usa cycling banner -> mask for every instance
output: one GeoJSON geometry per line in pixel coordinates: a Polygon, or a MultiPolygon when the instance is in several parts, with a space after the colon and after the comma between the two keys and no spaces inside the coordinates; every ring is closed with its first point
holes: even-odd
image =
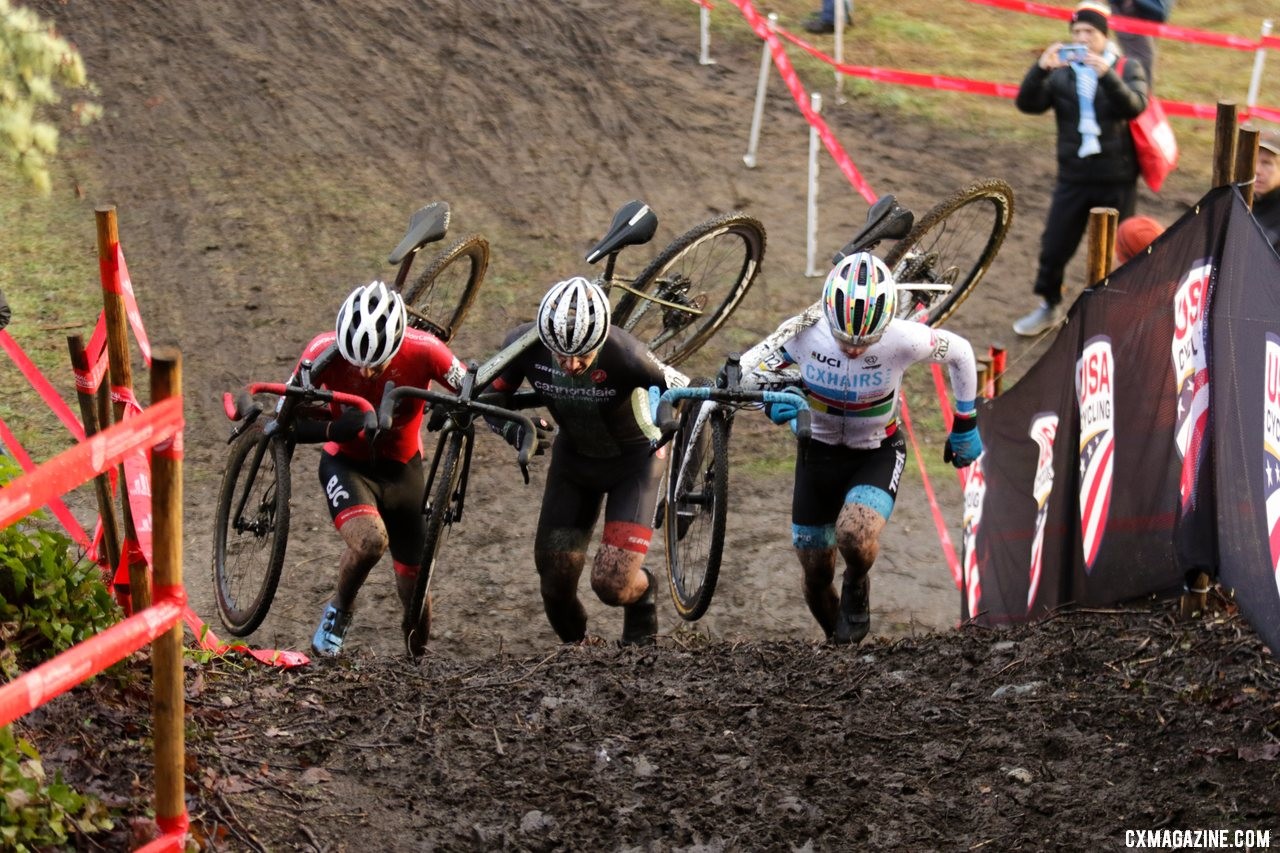
{"type": "Polygon", "coordinates": [[[1233,215],[1226,234],[1226,258],[1213,291],[1211,348],[1213,448],[1220,582],[1233,589],[1242,612],[1269,647],[1280,654],[1280,402],[1280,262],[1249,215],[1233,215]]]}
{"type": "MultiPolygon", "coordinates": [[[[980,422],[986,451],[966,493],[966,578],[961,615],[988,624],[1034,619],[1068,603],[1094,606],[1181,590],[1188,574],[1216,566],[1213,476],[1209,468],[1210,398],[1222,389],[1223,377],[1211,377],[1209,348],[1211,286],[1265,266],[1230,240],[1228,225],[1246,229],[1255,226],[1237,193],[1226,188],[1213,191],[1163,235],[1150,250],[1114,272],[1105,286],[1083,293],[1047,353],[1013,389],[987,404],[980,422]]],[[[1258,355],[1255,379],[1262,380],[1264,360],[1258,355]]],[[[1264,242],[1267,262],[1280,265],[1264,242]]],[[[1261,493],[1250,506],[1265,507],[1261,493]]]]}

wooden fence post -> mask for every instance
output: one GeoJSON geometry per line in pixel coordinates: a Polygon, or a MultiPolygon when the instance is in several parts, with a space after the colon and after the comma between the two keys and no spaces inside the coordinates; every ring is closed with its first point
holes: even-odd
{"type": "MultiPolygon", "coordinates": [[[[183,620],[154,640],[152,652],[153,674],[152,708],[155,758],[156,816],[161,829],[168,829],[185,816],[184,741],[183,620]]],[[[155,588],[167,594],[182,590],[183,485],[181,464],[182,432],[178,432],[168,443],[155,446],[152,453],[153,511],[154,525],[153,550],[155,588]]],[[[181,394],[181,359],[177,350],[167,348],[153,355],[151,398],[154,404],[181,394]]]]}
{"type": "MultiPolygon", "coordinates": [[[[120,540],[116,517],[112,503],[108,475],[104,473],[94,478],[94,486],[102,527],[102,547],[106,552],[107,562],[111,572],[109,583],[113,582],[120,557],[120,540]]],[[[86,437],[95,435],[100,430],[96,396],[93,392],[83,389],[77,381],[77,395],[86,437]]],[[[81,335],[72,335],[67,338],[70,356],[75,371],[80,375],[85,375],[91,370],[81,335]]]]}
{"type": "Polygon", "coordinates": [[[1117,209],[1097,207],[1090,210],[1088,229],[1086,273],[1088,287],[1098,287],[1109,277],[1114,250],[1118,215],[1117,209]]]}
{"type": "Polygon", "coordinates": [[[1216,188],[1230,183],[1235,169],[1235,154],[1237,135],[1238,110],[1235,102],[1219,101],[1217,105],[1212,176],[1212,187],[1216,188]]]}
{"type": "MultiPolygon", "coordinates": [[[[132,372],[127,337],[127,319],[123,297],[109,280],[115,267],[116,250],[119,242],[115,207],[110,205],[95,207],[98,254],[102,280],[110,384],[112,388],[133,389],[132,372]]],[[[131,610],[136,612],[150,606],[151,598],[147,567],[143,561],[130,561],[129,570],[131,610]]],[[[129,501],[128,486],[123,464],[119,468],[121,508],[126,540],[136,542],[138,537],[129,501]]],[[[113,408],[114,422],[122,421],[125,404],[123,400],[115,399],[113,408]]]]}

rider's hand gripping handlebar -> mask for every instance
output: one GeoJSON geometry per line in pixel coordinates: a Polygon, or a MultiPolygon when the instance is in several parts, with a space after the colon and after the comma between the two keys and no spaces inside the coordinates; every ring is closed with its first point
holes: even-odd
{"type": "MultiPolygon", "coordinates": [[[[529,483],[528,464],[535,451],[537,434],[535,426],[530,418],[519,412],[464,397],[463,395],[408,386],[397,386],[390,381],[386,384],[378,415],[378,422],[384,429],[390,425],[393,410],[398,400],[404,397],[412,397],[431,403],[433,412],[438,411],[445,420],[455,414],[490,416],[517,423],[522,429],[520,444],[518,451],[518,463],[525,481],[529,483]]],[[[469,384],[464,381],[464,394],[469,384]]]]}

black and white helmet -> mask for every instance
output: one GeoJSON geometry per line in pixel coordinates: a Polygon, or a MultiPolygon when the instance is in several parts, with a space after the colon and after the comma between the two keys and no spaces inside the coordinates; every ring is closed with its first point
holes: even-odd
{"type": "Polygon", "coordinates": [[[599,286],[582,277],[575,277],[556,284],[544,295],[538,310],[537,321],[540,339],[552,352],[564,356],[580,356],[590,353],[602,345],[608,334],[610,323],[610,307],[606,295],[599,286]]]}
{"type": "Polygon", "coordinates": [[[396,355],[403,341],[407,323],[407,314],[402,297],[381,281],[375,280],[369,284],[355,289],[347,298],[338,311],[336,323],[337,346],[342,356],[353,365],[363,368],[380,367],[396,355]]]}

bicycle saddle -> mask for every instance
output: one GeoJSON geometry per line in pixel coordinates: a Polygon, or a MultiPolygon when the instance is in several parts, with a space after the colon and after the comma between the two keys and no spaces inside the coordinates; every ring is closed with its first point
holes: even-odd
{"type": "Polygon", "coordinates": [[[914,224],[914,216],[912,212],[898,204],[893,194],[886,194],[878,199],[868,211],[867,221],[851,240],[834,255],[832,261],[833,265],[839,264],[845,257],[855,252],[869,250],[884,239],[902,239],[910,232],[914,224]]]}
{"type": "Polygon", "coordinates": [[[609,230],[602,240],[588,252],[585,258],[588,263],[594,263],[626,246],[644,244],[653,238],[659,220],[647,204],[636,199],[623,205],[615,214],[609,230]]]}
{"type": "Polygon", "coordinates": [[[406,234],[388,257],[388,264],[398,265],[410,254],[425,244],[440,240],[444,237],[447,231],[450,217],[450,210],[447,202],[433,202],[421,208],[412,215],[406,234]]]}

